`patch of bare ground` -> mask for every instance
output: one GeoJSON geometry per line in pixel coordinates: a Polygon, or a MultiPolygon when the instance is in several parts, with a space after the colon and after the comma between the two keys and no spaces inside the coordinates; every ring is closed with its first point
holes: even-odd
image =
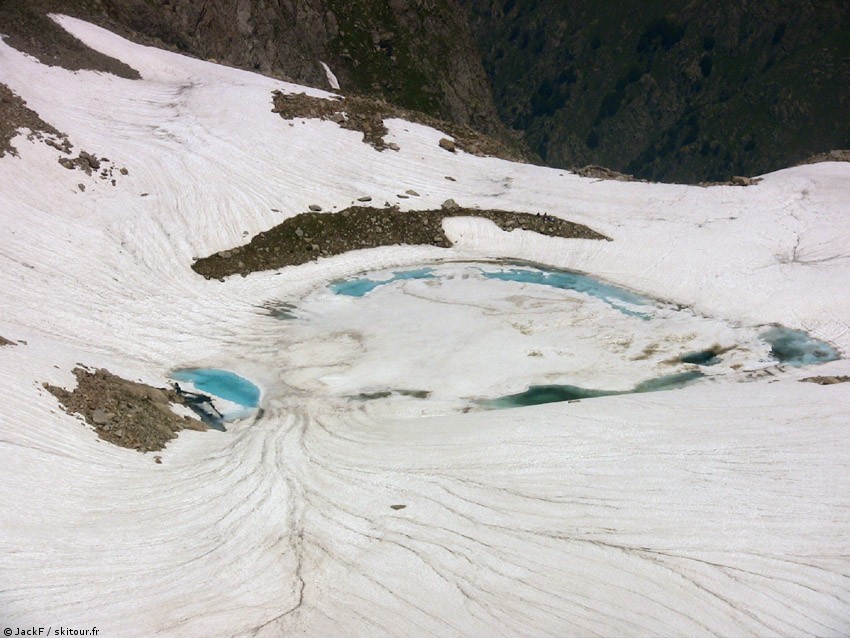
{"type": "Polygon", "coordinates": [[[850,382],[850,376],[844,376],[836,375],[834,376],[814,376],[801,379],[802,382],[808,382],[820,385],[832,385],[834,384],[850,382]]]}
{"type": "Polygon", "coordinates": [[[38,59],[42,64],[61,67],[71,71],[90,70],[105,72],[128,79],[138,79],[142,76],[137,71],[124,63],[92,49],[66,31],[46,15],[52,11],[67,9],[63,3],[52,0],[0,0],[0,25],[7,44],[38,59]]]}
{"type": "Polygon", "coordinates": [[[0,347],[7,346],[12,346],[17,345],[16,343],[5,338],[1,336],[0,337],[0,347]]]}
{"type": "Polygon", "coordinates": [[[462,208],[449,199],[440,210],[402,211],[397,207],[378,208],[354,206],[335,213],[306,212],[295,216],[270,229],[253,237],[248,244],[223,251],[195,261],[192,266],[195,271],[211,280],[237,274],[245,275],[255,272],[302,264],[353,250],[393,245],[429,245],[449,248],[452,244],[443,231],[442,222],[446,217],[469,216],[489,219],[506,232],[523,229],[554,237],[611,240],[590,228],[549,215],[493,210],[462,208]]]}
{"type": "Polygon", "coordinates": [[[117,376],[105,369],[89,370],[77,366],[73,371],[78,386],[72,391],[44,383],[44,387],[55,396],[69,414],[79,414],[94,428],[100,438],[116,445],[144,452],[160,450],[183,429],[203,431],[208,427],[199,421],[175,414],[170,408],[171,404],[184,404],[182,397],[172,389],[154,387],[117,376]]]}
{"type": "Polygon", "coordinates": [[[588,165],[580,168],[572,169],[572,172],[579,176],[599,179],[604,180],[622,181],[629,182],[648,182],[644,179],[638,179],[632,175],[623,173],[597,165],[588,165]]]}
{"type": "Polygon", "coordinates": [[[452,136],[454,140],[441,140],[440,146],[451,153],[458,149],[479,156],[492,156],[519,162],[529,163],[535,158],[518,146],[512,146],[467,127],[431,117],[419,112],[401,108],[377,99],[358,96],[350,96],[327,99],[309,96],[304,93],[290,94],[275,90],[273,94],[273,111],[286,120],[298,118],[316,118],[334,122],[343,128],[363,132],[363,142],[371,145],[379,151],[399,149],[397,145],[386,142],[385,137],[388,131],[383,121],[388,118],[397,118],[422,124],[442,131],[452,136]]]}
{"type": "MultiPolygon", "coordinates": [[[[575,169],[571,169],[576,175],[603,180],[608,180],[628,182],[657,183],[644,179],[638,179],[632,175],[623,173],[597,165],[589,165],[584,167],[575,169]]],[[[698,185],[702,187],[721,186],[752,186],[763,180],[760,178],[756,178],[741,176],[735,176],[731,179],[726,181],[708,182],[700,182],[698,185]]]]}
{"type": "Polygon", "coordinates": [[[71,145],[66,135],[60,132],[48,123],[44,122],[36,112],[28,108],[25,101],[13,92],[7,85],[0,83],[0,158],[8,153],[17,157],[17,149],[11,144],[11,140],[17,136],[19,129],[29,129],[29,139],[39,139],[52,146],[64,153],[69,153],[71,145]]]}
{"type": "MultiPolygon", "coordinates": [[[[14,156],[18,155],[17,149],[12,145],[11,140],[16,137],[20,129],[29,129],[28,139],[41,141],[67,156],[58,157],[59,164],[70,170],[78,169],[90,177],[95,174],[102,180],[108,180],[115,186],[119,175],[128,175],[129,171],[124,167],[118,167],[105,157],[98,157],[94,154],[81,150],[76,157],[71,157],[72,144],[66,135],[41,119],[36,112],[28,108],[25,101],[4,84],[0,84],[0,159],[7,153],[14,156]]],[[[86,186],[82,183],[77,186],[82,191],[86,191],[86,186]]]]}
{"type": "Polygon", "coordinates": [[[850,162],[850,150],[844,149],[840,149],[814,155],[799,163],[798,166],[823,162],[850,162]]]}
{"type": "Polygon", "coordinates": [[[724,186],[752,186],[757,184],[762,181],[763,178],[757,177],[737,176],[733,176],[730,180],[709,182],[701,182],[696,185],[701,187],[724,186]]]}

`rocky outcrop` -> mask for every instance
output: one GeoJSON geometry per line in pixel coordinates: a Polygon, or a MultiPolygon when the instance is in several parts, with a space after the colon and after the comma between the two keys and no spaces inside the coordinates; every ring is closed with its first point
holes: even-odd
{"type": "Polygon", "coordinates": [[[528,161],[532,158],[521,147],[481,133],[470,127],[438,119],[419,112],[401,108],[378,99],[356,96],[334,99],[317,98],[302,93],[288,94],[276,89],[273,93],[273,112],[288,120],[296,118],[315,118],[333,122],[345,129],[358,131],[363,134],[363,141],[379,151],[390,150],[397,151],[401,149],[397,144],[384,140],[389,131],[384,124],[385,118],[397,118],[419,123],[448,132],[455,140],[444,138],[439,141],[440,148],[454,152],[458,149],[481,156],[494,156],[517,161],[528,161]]]}
{"type": "Polygon", "coordinates": [[[64,12],[92,17],[99,14],[94,12],[94,5],[100,3],[83,0],[0,0],[0,33],[4,34],[6,43],[38,59],[41,63],[51,66],[58,66],[74,71],[84,69],[104,72],[130,79],[136,79],[140,77],[137,71],[124,63],[91,49],[75,38],[47,16],[48,12],[64,12]]]}
{"type": "Polygon", "coordinates": [[[800,165],[813,164],[823,162],[850,162],[850,150],[846,149],[839,149],[823,153],[816,154],[800,162],[800,165]]]}
{"type": "Polygon", "coordinates": [[[801,379],[802,382],[808,382],[820,385],[831,385],[850,382],[850,376],[842,375],[836,375],[832,376],[814,376],[801,379]]]}
{"type": "Polygon", "coordinates": [[[453,244],[442,229],[442,220],[448,217],[469,216],[490,219],[504,231],[527,230],[554,237],[604,240],[609,239],[586,226],[546,214],[535,214],[507,211],[464,208],[452,200],[446,200],[440,210],[401,211],[398,207],[379,208],[352,206],[337,213],[306,212],[289,218],[277,226],[255,236],[246,244],[195,261],[192,267],[196,272],[210,279],[274,269],[311,262],[321,257],[337,255],[353,250],[401,244],[448,247],[453,244]]]}
{"type": "Polygon", "coordinates": [[[154,387],[122,378],[104,369],[91,371],[77,366],[73,371],[78,384],[73,391],[47,384],[43,386],[56,397],[68,413],[81,415],[86,422],[94,428],[100,438],[116,445],[144,452],[160,450],[183,429],[206,431],[206,426],[199,421],[179,415],[171,410],[171,405],[184,403],[183,397],[172,389],[154,387]]]}
{"type": "MultiPolygon", "coordinates": [[[[495,109],[489,86],[464,13],[455,0],[220,0],[28,0],[24,2],[7,1],[5,13],[26,13],[32,26],[16,23],[12,30],[22,33],[9,41],[14,46],[32,51],[49,49],[55,30],[42,15],[48,11],[69,13],[97,23],[134,40],[163,47],[302,84],[333,89],[321,62],[327,63],[337,79],[342,93],[366,95],[499,136],[509,136],[495,109]]],[[[103,68],[104,60],[78,61],[74,59],[62,66],[82,68],[103,68]]],[[[50,56],[38,56],[47,63],[73,57],[68,46],[50,56]]],[[[0,9],[0,23],[5,27],[4,12],[0,9]]],[[[79,43],[65,33],[64,39],[79,43]]]]}
{"type": "Polygon", "coordinates": [[[647,181],[645,180],[638,180],[632,175],[622,173],[597,165],[589,165],[579,168],[573,170],[574,173],[579,176],[604,180],[623,181],[627,182],[640,181],[647,181]]]}
{"type": "Polygon", "coordinates": [[[850,63],[850,4],[836,0],[694,3],[681,0],[665,3],[602,2],[518,2],[511,0],[191,0],[8,0],[0,3],[0,23],[9,43],[49,64],[101,70],[127,77],[139,77],[131,67],[90,50],[44,17],[47,11],[69,13],[92,21],[132,39],[303,84],[332,89],[327,63],[346,97],[367,97],[483,132],[513,147],[528,147],[548,165],[572,169],[593,164],[642,180],[726,184],[735,176],[752,176],[800,163],[813,155],[850,147],[850,63]]]}
{"type": "Polygon", "coordinates": [[[11,142],[21,129],[29,130],[28,137],[32,139],[39,139],[52,146],[63,153],[69,153],[72,146],[66,136],[40,118],[37,113],[27,107],[25,101],[13,92],[4,84],[0,84],[0,158],[6,154],[17,155],[17,151],[11,142]]]}

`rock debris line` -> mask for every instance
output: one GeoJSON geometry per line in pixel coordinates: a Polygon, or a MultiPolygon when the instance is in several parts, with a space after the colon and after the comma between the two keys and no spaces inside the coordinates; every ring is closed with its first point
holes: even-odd
{"type": "Polygon", "coordinates": [[[452,244],[442,229],[442,220],[447,217],[468,216],[490,219],[504,231],[528,230],[552,237],[611,240],[585,226],[545,214],[535,214],[493,210],[481,210],[461,207],[452,200],[447,200],[439,210],[401,211],[397,206],[382,208],[353,206],[336,213],[305,212],[288,219],[269,230],[258,234],[246,245],[222,251],[195,261],[192,266],[195,271],[209,279],[220,279],[231,275],[278,269],[287,266],[304,264],[322,257],[337,255],[353,250],[393,245],[430,245],[449,248],[452,244]]]}
{"type": "MultiPolygon", "coordinates": [[[[639,179],[632,175],[623,173],[597,165],[588,165],[580,168],[570,169],[574,174],[584,177],[606,180],[629,182],[656,183],[646,179],[639,179]]],[[[706,182],[701,182],[697,185],[703,187],[718,186],[752,186],[762,181],[762,178],[758,178],[742,176],[735,176],[726,181],[706,182]]]]}
{"type": "Polygon", "coordinates": [[[52,146],[63,153],[70,153],[71,145],[66,135],[62,133],[49,124],[43,121],[36,112],[28,108],[25,101],[13,92],[7,85],[0,83],[0,158],[7,153],[13,156],[18,156],[17,149],[11,144],[11,140],[16,137],[20,129],[26,129],[30,131],[28,135],[29,140],[38,139],[52,146]]]}
{"type": "MultiPolygon", "coordinates": [[[[16,49],[38,59],[42,64],[60,67],[71,71],[90,70],[109,73],[127,79],[140,79],[140,73],[124,63],[90,48],[48,17],[49,13],[72,14],[107,27],[110,31],[119,31],[106,17],[102,0],[0,0],[0,25],[7,44],[16,49]]],[[[117,7],[109,7],[114,13],[117,7]]],[[[131,13],[128,7],[124,14],[131,13]]],[[[107,2],[112,5],[117,3],[107,2]]]]}
{"type": "Polygon", "coordinates": [[[833,376],[814,376],[801,379],[802,382],[809,382],[821,385],[829,385],[850,382],[850,376],[844,376],[837,375],[833,376]]]}
{"type": "MultiPolygon", "coordinates": [[[[114,187],[116,184],[115,173],[128,176],[129,172],[125,167],[116,167],[107,157],[99,157],[82,150],[77,157],[71,157],[72,144],[66,135],[41,119],[38,114],[27,107],[26,102],[5,85],[0,83],[0,158],[7,154],[18,156],[17,149],[10,143],[20,129],[29,129],[28,140],[39,140],[52,147],[64,155],[58,159],[59,164],[70,170],[79,169],[89,176],[96,174],[103,180],[109,180],[114,187]]],[[[86,185],[81,183],[77,185],[80,191],[86,191],[86,185]]]]}
{"type": "Polygon", "coordinates": [[[275,89],[272,93],[274,106],[272,112],[280,114],[284,120],[299,118],[316,118],[334,122],[343,128],[363,132],[363,142],[371,145],[378,151],[391,150],[400,151],[398,144],[384,141],[388,131],[384,123],[385,118],[399,118],[435,128],[451,135],[455,140],[441,139],[439,143],[441,148],[454,153],[456,149],[480,156],[492,156],[519,162],[530,162],[535,158],[520,148],[518,144],[514,147],[464,126],[437,119],[418,112],[397,107],[381,100],[359,96],[351,96],[328,99],[309,96],[304,93],[287,94],[275,89]]]}
{"type": "Polygon", "coordinates": [[[44,383],[44,387],[55,396],[69,414],[79,414],[94,428],[100,438],[116,445],[144,452],[160,450],[183,429],[204,431],[208,428],[200,421],[175,414],[170,408],[171,404],[184,404],[183,398],[171,389],[154,387],[122,378],[103,368],[92,371],[77,366],[73,371],[77,381],[77,387],[71,391],[44,383]]]}
{"type": "Polygon", "coordinates": [[[823,162],[850,162],[850,150],[846,149],[840,149],[814,155],[799,163],[798,166],[823,162]]]}
{"type": "Polygon", "coordinates": [[[0,347],[7,346],[12,346],[17,345],[16,343],[5,338],[1,336],[0,337],[0,347]]]}
{"type": "MultiPolygon", "coordinates": [[[[68,157],[60,157],[58,160],[59,164],[70,170],[79,169],[89,176],[97,174],[101,180],[109,180],[114,187],[116,185],[115,172],[117,171],[120,175],[125,176],[129,174],[128,168],[123,167],[117,168],[108,158],[104,157],[99,158],[92,154],[85,151],[81,151],[76,158],[68,157]]],[[[77,185],[80,191],[86,191],[85,185],[81,183],[77,185]]]]}

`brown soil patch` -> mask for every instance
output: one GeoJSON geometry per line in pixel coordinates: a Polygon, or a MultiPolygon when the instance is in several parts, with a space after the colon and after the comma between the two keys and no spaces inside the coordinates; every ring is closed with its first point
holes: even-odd
{"type": "Polygon", "coordinates": [[[447,209],[402,212],[396,207],[380,208],[353,206],[337,213],[306,212],[288,219],[271,229],[255,236],[248,244],[196,260],[192,266],[195,271],[209,279],[274,269],[316,261],[319,257],[338,255],[352,250],[394,245],[430,245],[447,248],[452,245],[442,228],[442,220],[447,217],[470,216],[489,219],[508,232],[518,229],[530,230],[549,236],[567,238],[610,239],[585,226],[548,215],[462,208],[455,206],[447,209]]]}
{"type": "Polygon", "coordinates": [[[140,79],[140,74],[134,69],[120,61],[93,50],[71,35],[46,15],[52,11],[61,11],[73,7],[66,7],[64,3],[53,0],[0,0],[0,24],[5,35],[7,44],[38,59],[42,64],[61,67],[71,71],[90,70],[105,72],[128,79],[140,79]]]}
{"type": "Polygon", "coordinates": [[[104,369],[91,371],[78,367],[73,370],[78,386],[72,391],[45,383],[44,387],[57,398],[69,414],[79,414],[94,428],[100,438],[116,445],[144,452],[160,450],[183,429],[189,429],[203,431],[207,429],[203,423],[174,413],[169,406],[173,404],[184,404],[182,399],[173,389],[159,388],[121,378],[104,369]]]}
{"type": "Polygon", "coordinates": [[[335,122],[342,128],[363,132],[363,142],[371,145],[378,150],[399,150],[394,144],[385,142],[384,137],[388,132],[383,122],[386,118],[397,118],[418,123],[443,131],[454,138],[456,148],[480,156],[492,156],[519,162],[529,162],[534,158],[518,146],[513,147],[465,126],[431,117],[419,112],[397,107],[381,100],[359,96],[350,96],[331,99],[312,97],[305,94],[286,94],[276,90],[273,94],[274,112],[280,114],[283,119],[290,120],[296,118],[316,118],[335,122]]]}
{"type": "Polygon", "coordinates": [[[60,132],[48,123],[44,122],[36,112],[28,108],[25,101],[13,92],[4,84],[0,83],[0,158],[7,153],[17,156],[17,151],[10,141],[18,134],[19,129],[26,128],[30,130],[29,139],[39,139],[65,153],[70,152],[71,145],[66,135],[60,132]]]}
{"type": "Polygon", "coordinates": [[[0,337],[0,347],[5,346],[12,346],[17,345],[16,343],[5,338],[1,336],[0,337]]]}
{"type": "Polygon", "coordinates": [[[841,383],[850,382],[850,376],[839,376],[815,376],[801,379],[802,382],[809,382],[821,385],[829,385],[841,383]]]}

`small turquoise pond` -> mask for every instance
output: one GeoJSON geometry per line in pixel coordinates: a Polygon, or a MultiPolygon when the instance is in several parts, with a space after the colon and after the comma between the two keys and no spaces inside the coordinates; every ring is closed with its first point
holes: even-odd
{"type": "Polygon", "coordinates": [[[775,326],[758,336],[771,346],[771,355],[781,362],[796,367],[824,363],[840,359],[840,353],[831,345],[813,338],[806,332],[781,326],[775,326]]]}
{"type": "Polygon", "coordinates": [[[689,371],[682,373],[670,375],[648,380],[640,383],[630,390],[618,391],[590,389],[572,385],[533,385],[523,392],[480,402],[485,407],[500,409],[538,405],[549,403],[618,395],[650,392],[675,389],[683,387],[689,383],[703,377],[703,373],[699,371],[689,371]]]}
{"type": "Polygon", "coordinates": [[[253,408],[259,405],[260,392],[259,388],[249,381],[240,376],[226,370],[211,368],[187,368],[174,371],[170,375],[171,379],[192,383],[198,390],[238,404],[247,408],[253,408]]]}
{"type": "Polygon", "coordinates": [[[423,268],[413,270],[394,272],[391,278],[383,280],[376,280],[365,278],[338,281],[329,285],[329,288],[336,294],[355,297],[362,297],[378,287],[402,280],[425,279],[433,279],[435,276],[431,268],[423,268]]]}

